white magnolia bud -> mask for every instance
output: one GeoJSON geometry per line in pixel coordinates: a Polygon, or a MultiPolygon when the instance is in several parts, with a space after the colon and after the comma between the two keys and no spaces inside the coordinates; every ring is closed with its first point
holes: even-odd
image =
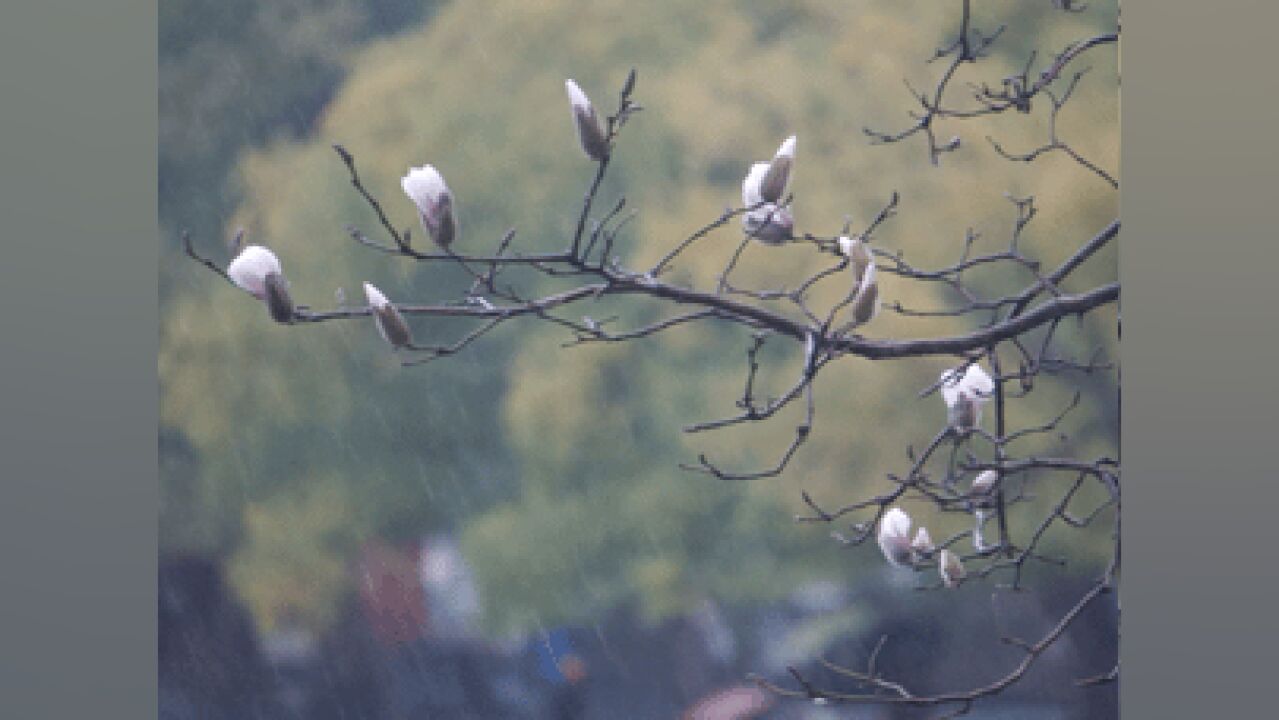
{"type": "Polygon", "coordinates": [[[910,545],[917,558],[923,556],[930,554],[934,551],[935,547],[926,528],[921,525],[917,531],[914,539],[910,545]]]}
{"type": "Polygon", "coordinates": [[[880,307],[880,300],[877,282],[876,266],[871,262],[866,268],[865,273],[860,283],[852,304],[852,312],[855,322],[859,325],[866,323],[877,315],[880,307]]]}
{"type": "Polygon", "coordinates": [[[996,470],[986,470],[976,476],[972,483],[971,490],[973,495],[985,495],[989,493],[998,479],[999,475],[996,470]]]}
{"type": "Polygon", "coordinates": [[[761,189],[763,180],[769,169],[769,163],[757,162],[752,165],[743,181],[742,191],[743,207],[751,208],[764,202],[761,189]]]}
{"type": "Polygon", "coordinates": [[[442,176],[434,167],[428,164],[420,167],[411,168],[401,181],[402,189],[417,207],[423,228],[440,247],[447,249],[455,239],[458,233],[453,197],[442,176]]]}
{"type": "Polygon", "coordinates": [[[986,470],[976,476],[972,483],[972,491],[976,494],[988,493],[998,479],[998,472],[995,470],[986,470]]]}
{"type": "Polygon", "coordinates": [[[954,588],[965,578],[966,572],[959,556],[947,549],[942,549],[939,556],[939,573],[945,586],[949,588],[954,588]]]}
{"type": "Polygon", "coordinates": [[[271,315],[277,322],[287,322],[293,317],[293,306],[288,290],[288,284],[283,274],[279,260],[269,249],[258,245],[250,245],[243,248],[228,266],[226,272],[232,282],[266,304],[271,315]]]}
{"type": "Polygon", "coordinates": [[[868,267],[873,262],[872,257],[865,243],[860,236],[856,237],[850,237],[842,234],[837,241],[841,253],[851,261],[854,278],[854,288],[860,283],[868,267]]]}
{"type": "Polygon", "coordinates": [[[975,522],[973,534],[973,543],[974,549],[978,552],[984,552],[987,548],[984,538],[984,527],[990,513],[988,509],[978,508],[975,513],[975,522]]]}
{"type": "Polygon", "coordinates": [[[788,186],[795,155],[796,136],[790,136],[781,144],[772,161],[765,166],[765,171],[760,179],[759,193],[762,199],[767,202],[776,203],[783,197],[788,186]]]}
{"type": "Polygon", "coordinates": [[[567,79],[565,85],[581,146],[586,155],[593,160],[600,161],[609,155],[609,146],[598,117],[589,99],[573,79],[567,79]]]}
{"type": "Polygon", "coordinates": [[[951,397],[960,392],[966,392],[971,396],[983,401],[989,399],[994,393],[994,382],[978,363],[974,362],[968,365],[962,377],[956,378],[957,374],[954,369],[949,369],[941,374],[942,384],[941,388],[943,396],[949,406],[952,402],[951,397]]]}
{"type": "Polygon", "coordinates": [[[886,512],[880,520],[877,540],[882,552],[889,563],[899,567],[910,567],[913,563],[910,533],[911,520],[904,510],[895,507],[886,512]]]}
{"type": "Polygon", "coordinates": [[[407,324],[398,310],[387,298],[383,293],[370,283],[365,282],[363,286],[369,304],[372,310],[379,334],[395,348],[405,347],[412,344],[411,332],[407,324]]]}
{"type": "Polygon", "coordinates": [[[250,245],[243,248],[227,267],[227,274],[234,283],[260,300],[266,301],[265,277],[270,273],[282,274],[281,266],[277,257],[267,248],[257,245],[250,245]]]}
{"type": "Polygon", "coordinates": [[[948,422],[955,430],[966,433],[977,427],[980,422],[981,406],[979,402],[973,398],[966,392],[960,392],[953,403],[948,408],[948,422]]]}
{"type": "MultiPolygon", "coordinates": [[[[794,221],[792,212],[789,207],[779,207],[775,200],[768,200],[763,189],[773,163],[758,162],[753,164],[743,182],[742,190],[743,206],[749,210],[743,216],[743,224],[746,234],[772,246],[782,244],[792,238],[794,221]]],[[[784,150],[793,154],[794,143],[789,139],[779,150],[779,157],[784,150]]]]}
{"type": "Polygon", "coordinates": [[[980,423],[980,406],[994,394],[994,382],[978,363],[970,363],[961,378],[953,368],[943,372],[940,377],[942,397],[948,409],[949,421],[952,427],[962,431],[970,430],[980,423]]]}

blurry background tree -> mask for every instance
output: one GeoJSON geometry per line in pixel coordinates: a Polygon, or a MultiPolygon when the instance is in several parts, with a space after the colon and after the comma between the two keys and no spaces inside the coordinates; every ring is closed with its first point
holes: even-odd
{"type": "MultiPolygon", "coordinates": [[[[961,253],[1001,253],[1017,231],[1022,254],[1054,269],[1118,216],[1113,185],[1060,150],[1021,164],[1000,155],[1033,150],[1050,140],[1053,120],[1073,150],[1113,175],[1119,161],[1117,44],[1092,49],[1052,86],[1061,94],[1075,71],[1090,68],[1059,115],[1042,94],[1023,112],[934,121],[938,145],[962,139],[936,163],[922,134],[878,146],[863,131],[909,128],[918,105],[901,82],[930,93],[952,58],[923,62],[955,42],[961,3],[714,0],[702,3],[553,0],[498,3],[249,3],[238,13],[197,1],[161,4],[161,225],[175,252],[182,227],[208,255],[239,226],[280,255],[298,304],[364,311],[360,283],[370,280],[397,302],[439,303],[462,296],[473,279],[450,262],[404,262],[353,243],[342,228],[381,229],[330,146],[338,142],[356,157],[362,179],[398,228],[412,227],[417,249],[428,247],[398,180],[409,166],[430,162],[442,171],[457,199],[462,254],[488,254],[513,226],[519,252],[558,252],[573,234],[592,166],[577,147],[561,87],[573,76],[607,115],[630,66],[640,68],[642,113],[626,126],[599,192],[598,217],[623,195],[634,218],[620,231],[615,253],[626,267],[648,268],[683,238],[739,203],[742,176],[790,133],[800,138],[794,178],[796,229],[832,241],[847,217],[864,229],[898,192],[897,213],[874,230],[872,245],[919,268],[949,267],[961,253]],[[1010,198],[1035,198],[1033,222],[1020,229],[1010,198]]],[[[633,606],[651,621],[688,612],[707,598],[736,605],[767,602],[814,578],[882,583],[884,559],[868,546],[849,551],[830,540],[830,527],[792,522],[893,488],[884,478],[909,468],[903,449],[922,450],[947,421],[940,399],[916,396],[959,360],[944,355],[883,363],[847,357],[824,368],[815,391],[819,423],[781,476],[734,484],[679,469],[702,453],[735,470],[770,468],[792,440],[803,403],[773,420],[706,435],[680,432],[689,422],[731,414],[741,393],[751,335],[735,325],[686,325],[637,342],[560,346],[573,335],[539,322],[511,323],[451,359],[404,371],[368,320],[285,331],[243,295],[176,258],[162,270],[162,552],[210,551],[231,560],[234,580],[263,628],[294,611],[323,628],[352,589],[337,572],[361,540],[456,532],[480,579],[489,631],[504,637],[559,623],[589,623],[611,609],[633,606]]],[[[1039,73],[1070,43],[1116,31],[1116,2],[1093,2],[1081,13],[1052,2],[990,1],[974,8],[972,28],[1008,27],[949,90],[957,108],[977,105],[967,84],[1039,73]]],[[[1021,456],[1117,457],[1117,374],[1093,371],[1037,379],[1033,395],[1007,405],[1009,429],[1048,422],[1081,393],[1080,405],[1056,426],[1018,445],[1021,456]]],[[[946,283],[907,282],[880,259],[883,312],[863,332],[873,339],[959,335],[990,319],[985,315],[919,317],[892,309],[957,308],[965,299],[946,283]]],[[[781,288],[832,265],[836,256],[798,247],[750,248],[734,272],[738,287],[781,288]]],[[[736,218],[682,257],[663,280],[711,288],[742,236],[736,218]]],[[[1106,361],[1117,357],[1114,305],[1056,327],[1058,345],[1106,361]]],[[[1037,549],[1089,575],[1113,553],[1109,531],[1058,533],[1054,527],[1037,549]]],[[[784,392],[804,367],[802,342],[768,342],[760,352],[760,396],[784,392]]],[[[985,299],[1019,292],[1029,275],[989,262],[964,272],[962,287],[985,299]]],[[[658,303],[605,300],[581,312],[628,327],[671,315],[658,303]]],[[[1067,293],[1103,286],[1118,276],[1113,242],[1070,274],[1067,293]]],[[[967,512],[932,514],[907,502],[939,542],[972,529],[967,512]]],[[[1025,538],[1060,498],[1046,492],[1012,516],[1011,535],[1025,538]]],[[[457,338],[460,325],[447,317],[410,316],[417,338],[457,338]]],[[[848,283],[833,279],[812,292],[812,308],[838,303],[848,283]]],[[[1082,507],[1106,503],[1106,487],[1088,482],[1074,500],[1082,507]]],[[[544,276],[521,286],[530,295],[565,286],[544,276]]]]}

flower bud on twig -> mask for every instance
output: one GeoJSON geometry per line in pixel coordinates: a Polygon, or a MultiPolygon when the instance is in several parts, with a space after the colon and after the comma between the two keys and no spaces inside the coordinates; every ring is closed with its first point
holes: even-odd
{"type": "Polygon", "coordinates": [[[978,552],[984,552],[988,549],[984,539],[984,527],[990,513],[989,509],[979,507],[975,512],[975,523],[972,537],[974,549],[978,552]]]}
{"type": "Polygon", "coordinates": [[[966,571],[959,556],[948,549],[942,549],[939,556],[939,573],[945,586],[949,588],[954,588],[966,577],[966,571]]]}
{"type": "Polygon", "coordinates": [[[411,331],[400,312],[387,298],[381,291],[366,281],[364,287],[366,297],[371,308],[380,335],[395,348],[407,347],[412,344],[411,331]]]}
{"type": "Polygon", "coordinates": [[[934,552],[935,547],[926,528],[920,525],[910,547],[915,555],[916,561],[934,552]]]}
{"type": "Polygon", "coordinates": [[[990,507],[992,502],[990,494],[996,483],[999,477],[999,473],[995,470],[986,470],[976,476],[972,482],[971,493],[974,497],[974,502],[978,508],[986,508],[990,507]]]}
{"type": "Polygon", "coordinates": [[[866,323],[877,315],[880,307],[880,298],[878,289],[876,268],[873,262],[866,267],[865,273],[858,286],[857,292],[852,303],[852,312],[855,322],[859,325],[866,323]]]}
{"type": "Polygon", "coordinates": [[[841,235],[837,241],[841,253],[851,261],[855,282],[855,286],[860,283],[867,269],[873,262],[870,252],[865,243],[860,236],[856,237],[851,237],[847,235],[841,235]]]}
{"type": "Polygon", "coordinates": [[[442,248],[447,249],[455,239],[458,231],[455,216],[453,197],[442,176],[433,166],[428,164],[420,167],[411,168],[401,181],[402,189],[417,207],[422,225],[434,242],[442,248]]]}
{"type": "Polygon", "coordinates": [[[759,192],[762,200],[771,203],[776,203],[783,197],[788,186],[795,155],[796,136],[791,136],[782,143],[771,162],[767,164],[764,172],[760,180],[759,192]]]}
{"type": "Polygon", "coordinates": [[[895,507],[887,511],[880,520],[877,540],[882,552],[890,564],[900,567],[909,567],[913,565],[913,556],[910,535],[911,520],[904,510],[895,507]]]}
{"type": "Polygon", "coordinates": [[[275,254],[265,247],[257,245],[250,245],[244,247],[236,257],[228,266],[226,272],[232,282],[266,304],[272,318],[281,323],[287,323],[293,318],[294,308],[289,292],[288,283],[283,274],[280,263],[275,254]]]}
{"type": "Polygon", "coordinates": [[[770,167],[769,163],[754,163],[743,182],[743,205],[748,209],[743,218],[743,224],[746,234],[757,239],[766,244],[775,245],[783,244],[792,237],[793,225],[793,216],[789,207],[780,207],[774,202],[765,202],[761,191],[761,187],[770,167]]]}
{"type": "Polygon", "coordinates": [[[598,162],[603,160],[609,155],[609,145],[595,110],[589,99],[573,79],[567,79],[564,84],[571,103],[571,108],[582,149],[589,158],[598,162]]]}
{"type": "Polygon", "coordinates": [[[951,426],[960,432],[966,432],[974,428],[980,423],[980,406],[994,394],[994,383],[987,373],[976,363],[972,363],[967,368],[963,376],[958,378],[955,369],[945,370],[940,376],[942,397],[948,409],[948,420],[951,426]]]}

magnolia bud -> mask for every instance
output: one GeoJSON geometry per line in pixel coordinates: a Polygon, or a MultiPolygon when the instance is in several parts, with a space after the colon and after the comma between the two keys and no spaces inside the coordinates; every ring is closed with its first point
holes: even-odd
{"type": "Polygon", "coordinates": [[[851,261],[855,283],[860,283],[867,269],[872,263],[872,257],[865,243],[860,236],[851,238],[845,234],[838,238],[838,243],[841,253],[851,261]]]}
{"type": "Polygon", "coordinates": [[[592,104],[588,98],[574,80],[568,79],[565,84],[582,149],[592,160],[601,161],[608,157],[609,145],[592,104]]]}
{"type": "Polygon", "coordinates": [[[990,399],[994,395],[995,388],[993,380],[977,362],[968,365],[961,383],[972,395],[982,401],[990,399]]]}
{"type": "Polygon", "coordinates": [[[986,470],[976,476],[972,483],[972,490],[975,494],[979,493],[983,494],[988,493],[998,479],[998,472],[995,470],[986,470]]]}
{"type": "Polygon", "coordinates": [[[918,528],[914,539],[911,544],[911,548],[917,559],[931,554],[936,549],[926,528],[922,526],[918,528]]]}
{"type": "Polygon", "coordinates": [[[364,287],[367,300],[372,309],[379,333],[383,338],[395,348],[407,347],[412,344],[411,332],[407,324],[398,310],[386,297],[382,292],[369,283],[365,282],[364,287]]]}
{"type": "Polygon", "coordinates": [[[994,382],[977,363],[970,363],[963,376],[959,377],[954,369],[949,369],[940,374],[941,396],[948,408],[948,419],[951,426],[964,433],[979,425],[981,404],[991,397],[994,391],[994,382]]]}
{"type": "Polygon", "coordinates": [[[765,202],[762,193],[762,186],[764,178],[767,174],[770,167],[769,163],[757,162],[752,165],[743,181],[742,192],[743,204],[745,208],[751,209],[765,202]]]}
{"type": "Polygon", "coordinates": [[[792,212],[789,207],[779,207],[777,201],[781,195],[780,191],[774,193],[775,188],[765,189],[766,184],[782,182],[783,188],[789,176],[790,161],[794,157],[794,137],[783,143],[772,163],[757,162],[753,164],[743,181],[742,192],[743,204],[747,211],[743,216],[743,224],[746,234],[770,245],[781,245],[792,238],[794,221],[792,212]]]}
{"type": "Polygon", "coordinates": [[[272,318],[281,323],[288,323],[293,318],[293,304],[289,295],[287,281],[284,276],[278,258],[267,248],[257,245],[250,245],[243,248],[226,269],[227,277],[235,284],[266,304],[272,318]]]}
{"type": "Polygon", "coordinates": [[[876,274],[876,266],[871,262],[866,268],[864,276],[861,281],[856,295],[852,303],[852,312],[855,322],[860,325],[865,323],[874,318],[879,311],[880,303],[876,274]]]}
{"type": "Polygon", "coordinates": [[[788,185],[795,154],[796,136],[790,136],[780,146],[772,161],[767,166],[760,183],[760,196],[765,202],[776,203],[782,198],[788,185]]]}
{"type": "Polygon", "coordinates": [[[938,566],[940,575],[944,584],[948,588],[954,588],[965,578],[966,572],[959,556],[947,549],[941,549],[938,566]]]}
{"type": "Polygon", "coordinates": [[[885,513],[880,522],[877,540],[882,552],[889,563],[899,567],[909,567],[913,565],[913,556],[909,532],[911,523],[909,516],[899,508],[892,508],[885,513]]]}
{"type": "Polygon", "coordinates": [[[976,476],[972,482],[971,493],[979,504],[985,505],[989,500],[988,496],[999,478],[998,472],[994,470],[986,470],[976,476]]]}
{"type": "Polygon", "coordinates": [[[987,548],[984,538],[984,527],[989,515],[989,510],[984,508],[979,507],[975,512],[975,523],[972,537],[974,549],[978,552],[984,552],[987,548]]]}
{"type": "Polygon", "coordinates": [[[980,404],[966,393],[961,392],[954,403],[948,409],[948,420],[951,427],[960,432],[969,432],[978,425],[980,418],[980,404]]]}
{"type": "Polygon", "coordinates": [[[453,197],[441,174],[431,164],[411,169],[400,181],[404,191],[417,207],[422,225],[435,243],[446,250],[456,238],[458,231],[455,217],[453,197]]]}

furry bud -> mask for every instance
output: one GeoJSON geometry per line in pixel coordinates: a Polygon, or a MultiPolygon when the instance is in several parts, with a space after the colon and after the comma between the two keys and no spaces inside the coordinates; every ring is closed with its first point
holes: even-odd
{"type": "Polygon", "coordinates": [[[964,433],[979,425],[981,405],[994,394],[994,382],[978,363],[970,363],[961,378],[954,369],[945,370],[940,377],[940,389],[942,397],[948,409],[948,419],[951,426],[964,433]]]}
{"type": "Polygon", "coordinates": [[[775,203],[781,200],[788,186],[795,155],[796,136],[790,136],[781,145],[760,179],[760,196],[765,202],[775,203]]]}
{"type": "Polygon", "coordinates": [[[855,322],[859,325],[866,323],[877,315],[880,307],[880,300],[877,282],[875,263],[870,263],[867,267],[852,303],[852,312],[855,322]]]}
{"type": "Polygon", "coordinates": [[[943,549],[940,553],[938,567],[943,583],[947,588],[955,588],[966,576],[966,571],[959,556],[947,549],[943,549]]]}
{"type": "Polygon", "coordinates": [[[589,158],[598,162],[609,156],[609,144],[594,108],[589,99],[573,79],[567,79],[564,84],[570,100],[571,108],[582,149],[589,158]]]}
{"type": "Polygon", "coordinates": [[[889,563],[899,567],[909,567],[913,565],[913,556],[909,532],[911,524],[911,520],[907,514],[899,508],[894,507],[886,512],[880,521],[877,540],[882,552],[889,563]]]}
{"type": "Polygon", "coordinates": [[[917,560],[934,552],[935,547],[926,528],[920,525],[911,544],[911,548],[917,560]]]}
{"type": "Polygon", "coordinates": [[[226,272],[232,282],[266,304],[272,318],[278,322],[287,323],[294,317],[294,307],[289,294],[288,284],[283,274],[279,260],[269,249],[258,245],[250,245],[242,248],[237,256],[228,266],[226,272]]]}
{"type": "Polygon", "coordinates": [[[406,194],[416,205],[422,225],[434,242],[442,248],[447,249],[454,241],[458,233],[453,197],[442,176],[434,167],[428,164],[417,168],[411,168],[401,181],[402,188],[406,194]]]}
{"type": "Polygon", "coordinates": [[[400,312],[387,298],[381,291],[369,283],[365,282],[364,288],[367,300],[372,310],[379,334],[394,348],[406,347],[412,344],[411,331],[400,312]]]}

